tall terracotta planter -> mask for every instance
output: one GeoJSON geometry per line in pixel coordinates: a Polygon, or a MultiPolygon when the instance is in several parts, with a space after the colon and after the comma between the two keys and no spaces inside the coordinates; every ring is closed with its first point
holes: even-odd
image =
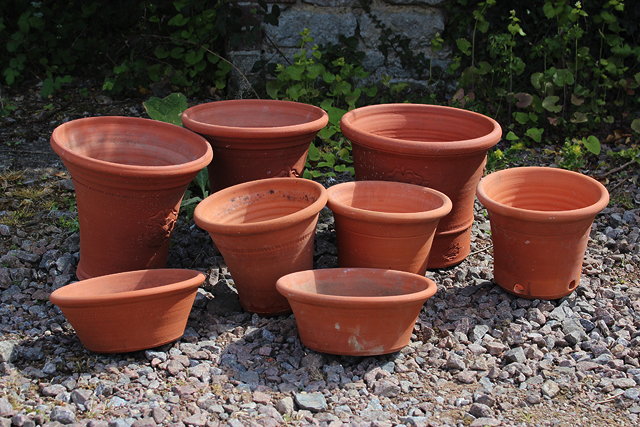
{"type": "Polygon", "coordinates": [[[490,174],[480,181],[477,192],[479,200],[488,209],[491,225],[494,256],[494,281],[506,290],[524,298],[556,299],[569,294],[579,285],[582,263],[594,216],[608,205],[609,196],[605,187],[594,179],[578,173],[559,169],[540,167],[524,167],[504,170],[490,174]]]}
{"type": "Polygon", "coordinates": [[[424,276],[392,270],[359,268],[325,269],[296,272],[280,278],[277,283],[277,290],[288,298],[294,313],[300,339],[304,345],[316,351],[339,355],[368,356],[391,353],[399,350],[409,343],[415,322],[425,301],[436,293],[436,284],[424,276]]]}
{"type": "Polygon", "coordinates": [[[209,167],[209,176],[212,192],[240,183],[266,178],[279,177],[298,177],[302,175],[309,147],[317,132],[328,124],[328,114],[323,110],[314,106],[296,102],[255,99],[221,101],[202,104],[187,109],[181,117],[185,127],[206,137],[211,144],[215,154],[213,161],[209,167]]]}
{"type": "Polygon", "coordinates": [[[177,269],[159,269],[127,272],[97,277],[77,282],[57,289],[50,296],[51,302],[59,307],[76,332],[83,345],[91,351],[103,353],[118,353],[135,351],[159,346],[173,341],[182,336],[199,286],[204,282],[205,276],[198,271],[177,269]]]}
{"type": "Polygon", "coordinates": [[[425,187],[404,183],[384,181],[360,181],[338,184],[328,189],[328,207],[333,211],[337,236],[339,262],[341,267],[367,267],[406,271],[422,275],[426,272],[428,258],[436,228],[440,220],[451,211],[451,201],[445,194],[425,187]]]}
{"type": "Polygon", "coordinates": [[[359,108],[346,113],[340,121],[343,134],[352,141],[355,172],[357,180],[374,180],[397,181],[420,185],[440,191],[451,199],[453,206],[451,213],[440,221],[433,243],[428,268],[440,268],[454,265],[462,261],[470,253],[470,236],[473,219],[473,205],[476,186],[483,173],[487,151],[501,139],[501,128],[495,120],[480,114],[455,108],[431,105],[405,104],[385,104],[359,108]]]}
{"type": "Polygon", "coordinates": [[[80,260],[77,271],[78,278],[82,279],[125,271],[164,267],[166,261],[170,234],[174,228],[184,191],[197,172],[209,163],[213,152],[205,139],[178,126],[147,119],[122,117],[94,117],[70,121],[57,127],[51,137],[51,147],[62,159],[74,182],[80,228],[80,260]]]}
{"type": "Polygon", "coordinates": [[[194,216],[196,224],[208,232],[216,246],[223,256],[233,278],[239,295],[241,305],[245,310],[261,314],[272,315],[290,312],[288,301],[278,293],[275,286],[278,278],[289,273],[312,268],[315,232],[320,210],[325,206],[327,199],[326,191],[322,185],[306,179],[272,178],[239,184],[217,192],[202,201],[195,209],[194,216]]]}

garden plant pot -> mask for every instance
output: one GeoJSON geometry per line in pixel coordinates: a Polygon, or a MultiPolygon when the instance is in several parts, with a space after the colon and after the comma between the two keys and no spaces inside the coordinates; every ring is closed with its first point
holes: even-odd
{"type": "Polygon", "coordinates": [[[170,235],[174,227],[184,192],[192,179],[212,159],[212,151],[206,140],[190,131],[174,125],[147,119],[123,117],[94,117],[70,121],[57,127],[51,137],[51,147],[61,158],[72,177],[75,189],[80,229],[80,259],[77,271],[78,278],[82,279],[125,271],[165,267],[170,235]]]}
{"type": "Polygon", "coordinates": [[[235,284],[242,307],[247,311],[267,315],[287,313],[291,310],[286,299],[278,293],[275,286],[278,278],[292,272],[313,268],[314,239],[320,210],[326,205],[327,197],[326,191],[322,185],[307,179],[273,178],[254,181],[233,186],[215,193],[199,203],[194,212],[195,223],[208,232],[226,262],[235,284]]]}
{"type": "Polygon", "coordinates": [[[369,356],[396,352],[408,344],[417,318],[425,301],[436,293],[436,284],[428,278],[410,273],[391,270],[358,268],[301,271],[287,275],[278,280],[277,288],[289,301],[292,307],[301,341],[307,347],[316,351],[338,355],[369,356]]]}
{"type": "Polygon", "coordinates": [[[494,281],[507,291],[524,298],[556,299],[572,293],[580,282],[581,267],[592,223],[596,214],[607,206],[609,198],[606,188],[596,180],[578,173],[560,169],[541,167],[523,167],[504,170],[490,174],[480,181],[477,192],[479,200],[488,210],[491,226],[494,257],[494,281]]]}
{"type": "Polygon", "coordinates": [[[438,225],[429,257],[428,268],[444,268],[460,263],[469,253],[475,189],[483,173],[487,151],[501,139],[501,128],[495,120],[480,114],[455,108],[431,105],[405,104],[384,104],[359,108],[346,113],[341,120],[341,127],[345,136],[351,140],[356,180],[379,180],[405,182],[435,189],[447,195],[452,200],[452,210],[438,225]]]}
{"type": "Polygon", "coordinates": [[[123,353],[156,347],[174,341],[183,335],[198,287],[204,282],[205,276],[197,271],[178,269],[159,269],[126,272],[87,279],[57,289],[50,296],[51,302],[60,307],[64,315],[75,330],[82,344],[91,351],[102,353],[123,353]]]}
{"type": "Polygon", "coordinates": [[[255,99],[244,99],[213,102],[197,105],[186,110],[181,117],[185,127],[206,137],[213,147],[215,156],[209,167],[209,176],[212,193],[236,184],[259,179],[278,177],[298,177],[302,175],[309,147],[317,132],[328,124],[328,114],[320,108],[297,102],[255,99]]]}
{"type": "Polygon", "coordinates": [[[333,211],[337,238],[339,263],[341,267],[362,267],[398,270],[424,275],[427,268],[427,261],[438,222],[451,211],[452,204],[449,198],[444,194],[435,190],[413,184],[385,181],[358,181],[339,184],[328,189],[328,207],[333,211]]]}

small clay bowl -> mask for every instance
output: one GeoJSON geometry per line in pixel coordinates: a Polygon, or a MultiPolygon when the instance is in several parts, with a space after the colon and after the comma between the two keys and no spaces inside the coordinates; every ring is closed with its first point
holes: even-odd
{"type": "Polygon", "coordinates": [[[156,347],[174,341],[183,335],[198,287],[204,282],[205,276],[198,271],[182,269],[156,269],[134,271],[101,276],[80,281],[57,289],[50,296],[50,301],[59,307],[76,332],[83,345],[89,350],[100,353],[124,353],[156,347]]]}
{"type": "Polygon", "coordinates": [[[279,292],[288,299],[293,311],[302,343],[310,349],[321,352],[340,355],[363,356],[380,355],[398,351],[409,343],[415,322],[425,301],[435,294],[437,287],[433,281],[423,276],[394,270],[359,268],[339,268],[335,269],[309,270],[289,274],[279,279],[276,285],[279,292]]]}

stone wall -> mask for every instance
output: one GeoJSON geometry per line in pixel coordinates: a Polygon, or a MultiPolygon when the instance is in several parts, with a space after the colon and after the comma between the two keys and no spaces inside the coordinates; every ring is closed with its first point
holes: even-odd
{"type": "MultiPolygon", "coordinates": [[[[309,28],[316,44],[338,43],[340,34],[347,37],[355,36],[359,42],[359,50],[365,52],[366,57],[362,65],[377,77],[386,74],[397,80],[419,80],[415,73],[402,66],[396,55],[392,53],[386,59],[379,47],[382,33],[379,24],[391,30],[391,34],[405,36],[409,41],[409,48],[414,55],[424,54],[428,58],[432,58],[435,65],[444,65],[448,52],[442,51],[435,53],[430,50],[431,41],[435,34],[444,30],[444,13],[441,7],[442,0],[372,0],[368,1],[369,11],[365,10],[359,0],[269,0],[270,5],[277,4],[281,11],[278,27],[263,23],[263,37],[252,46],[244,46],[229,53],[230,60],[251,79],[256,77],[250,73],[255,62],[259,60],[275,63],[286,63],[283,55],[291,59],[299,47],[300,33],[304,28],[309,28]],[[379,21],[377,26],[375,20],[379,21]]],[[[239,2],[248,8],[255,7],[251,2],[239,2]]],[[[236,84],[241,81],[235,76],[236,84]]]]}

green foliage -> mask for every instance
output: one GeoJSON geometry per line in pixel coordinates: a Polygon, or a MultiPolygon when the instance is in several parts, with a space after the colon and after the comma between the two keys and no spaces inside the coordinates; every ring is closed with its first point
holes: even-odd
{"type": "MultiPolygon", "coordinates": [[[[339,126],[340,120],[347,111],[361,105],[367,99],[372,99],[378,92],[376,86],[368,86],[363,83],[370,75],[360,66],[339,55],[345,53],[340,51],[338,46],[322,48],[315,44],[309,30],[305,29],[300,34],[301,38],[298,52],[294,56],[294,62],[287,66],[280,64],[276,66],[273,79],[267,83],[266,90],[270,98],[302,102],[320,106],[329,114],[329,124],[318,133],[320,144],[311,143],[304,177],[308,178],[333,177],[338,173],[353,173],[350,145],[341,134],[339,126]]],[[[350,58],[358,57],[357,52],[350,52],[350,58]]]]}
{"type": "Polygon", "coordinates": [[[42,82],[41,94],[44,98],[50,96],[71,80],[70,75],[83,71],[102,69],[105,62],[105,56],[109,50],[113,51],[121,42],[114,36],[134,25],[136,16],[142,13],[141,3],[130,4],[124,1],[113,1],[105,8],[103,2],[74,0],[65,2],[10,0],[0,2],[0,71],[3,83],[9,86],[34,78],[42,82]]]}
{"type": "Polygon", "coordinates": [[[183,111],[187,109],[187,100],[185,95],[181,93],[172,93],[164,98],[152,97],[143,103],[145,110],[150,118],[180,126],[182,126],[181,115],[183,111]]]}
{"type": "MultiPolygon", "coordinates": [[[[259,19],[251,19],[238,3],[224,0],[178,0],[170,2],[134,1],[114,0],[107,5],[97,0],[60,2],[48,1],[7,0],[0,3],[0,77],[5,85],[12,86],[33,79],[42,82],[41,95],[46,98],[52,96],[74,77],[81,76],[104,77],[103,90],[116,93],[137,91],[147,94],[151,88],[166,90],[180,90],[186,93],[193,93],[208,84],[214,92],[224,90],[232,64],[224,58],[225,49],[244,44],[255,39],[260,30],[259,19]]],[[[269,9],[265,0],[259,0],[252,13],[267,22],[277,24],[279,10],[276,5],[269,9]]]]}
{"type": "MultiPolygon", "coordinates": [[[[456,0],[446,3],[450,16],[444,37],[455,48],[449,71],[471,102],[467,106],[495,117],[503,126],[511,143],[541,143],[550,144],[561,143],[561,151],[569,167],[577,168],[586,153],[599,154],[600,142],[590,133],[614,122],[614,117],[626,116],[628,111],[639,111],[640,98],[637,94],[640,83],[638,64],[640,60],[638,13],[640,9],[625,0],[609,0],[601,2],[583,2],[572,0],[537,0],[529,2],[498,2],[494,0],[456,0]],[[564,141],[567,134],[578,135],[574,140],[564,141]]],[[[631,128],[640,133],[640,119],[629,117],[631,128]]]]}

